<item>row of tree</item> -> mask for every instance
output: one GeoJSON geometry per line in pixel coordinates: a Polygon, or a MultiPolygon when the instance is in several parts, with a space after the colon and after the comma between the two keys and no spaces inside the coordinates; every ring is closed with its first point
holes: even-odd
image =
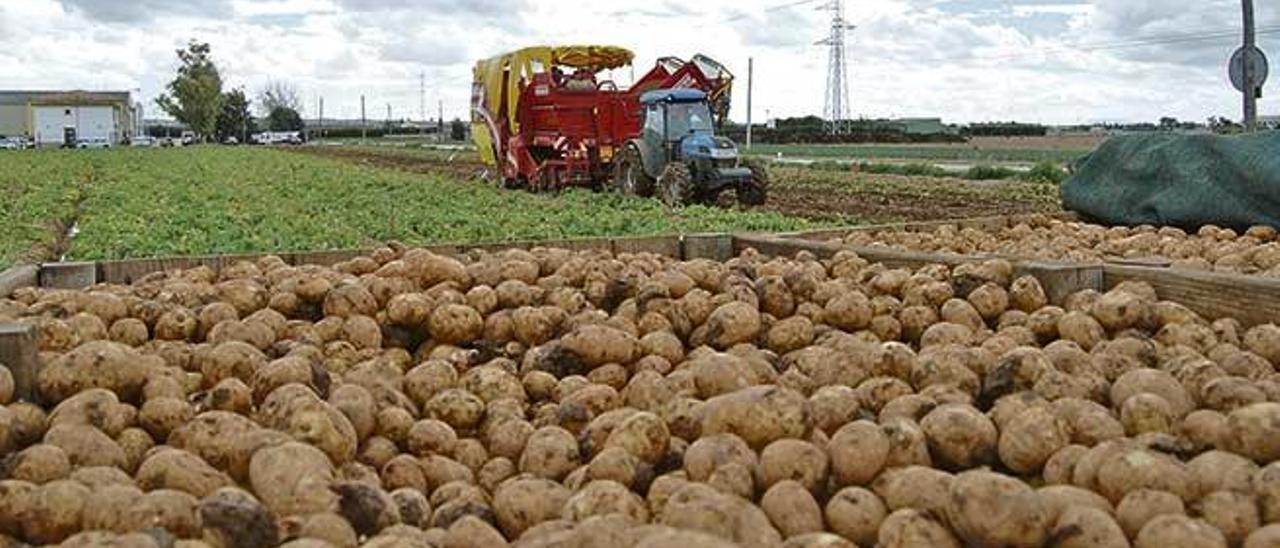
{"type": "MultiPolygon", "coordinates": [[[[259,131],[258,120],[252,114],[252,102],[241,87],[224,91],[222,77],[211,57],[211,47],[206,43],[191,41],[186,48],[178,51],[179,65],[176,75],[156,101],[159,108],[192,130],[201,141],[215,140],[223,143],[232,138],[247,143],[248,136],[259,131]]],[[[305,128],[300,114],[301,102],[295,89],[283,82],[271,82],[257,96],[262,119],[268,131],[301,131],[305,128]]]]}

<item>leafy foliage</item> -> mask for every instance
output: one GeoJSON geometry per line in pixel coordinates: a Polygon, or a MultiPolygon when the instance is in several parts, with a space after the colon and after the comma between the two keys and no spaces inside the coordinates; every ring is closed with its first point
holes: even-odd
{"type": "Polygon", "coordinates": [[[300,131],[304,129],[304,124],[299,112],[289,107],[279,106],[271,110],[267,118],[268,128],[272,131],[300,131]]]}
{"type": "Polygon", "coordinates": [[[477,182],[456,182],[433,176],[399,172],[262,148],[234,147],[195,147],[187,148],[17,152],[0,162],[0,189],[17,199],[0,200],[0,212],[18,229],[0,240],[0,263],[14,262],[48,237],[50,224],[70,216],[81,181],[93,181],[80,208],[78,236],[72,242],[69,258],[86,260],[171,255],[354,248],[392,239],[414,244],[690,233],[714,231],[778,231],[810,228],[810,222],[777,214],[703,207],[667,210],[656,200],[577,190],[555,194],[533,194],[499,189],[477,182]]]}
{"type": "Polygon", "coordinates": [[[216,137],[219,142],[226,142],[229,138],[233,137],[242,143],[248,142],[247,136],[257,132],[256,124],[250,112],[250,102],[241,89],[235,89],[223,94],[222,109],[217,122],[216,137]]]}
{"type": "Polygon", "coordinates": [[[1068,177],[1068,172],[1054,162],[1041,162],[1032,168],[1031,171],[1021,176],[1022,179],[1031,182],[1059,185],[1068,177]]]}
{"type": "Polygon", "coordinates": [[[222,104],[222,80],[218,70],[210,58],[210,45],[191,41],[186,48],[177,51],[180,62],[176,77],[166,86],[168,91],[157,98],[156,103],[162,110],[188,126],[201,138],[207,138],[214,135],[222,104]]]}
{"type": "Polygon", "coordinates": [[[257,101],[263,116],[268,116],[279,108],[283,108],[298,112],[302,110],[303,106],[298,91],[290,84],[283,81],[270,81],[258,94],[257,101]]]}

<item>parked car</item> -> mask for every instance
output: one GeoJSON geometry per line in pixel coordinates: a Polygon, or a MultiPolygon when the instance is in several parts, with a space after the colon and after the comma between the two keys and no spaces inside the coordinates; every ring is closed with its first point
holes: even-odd
{"type": "Polygon", "coordinates": [[[104,149],[112,147],[110,141],[104,138],[81,138],[76,141],[75,148],[80,149],[104,149]]]}
{"type": "Polygon", "coordinates": [[[147,136],[136,136],[129,144],[134,147],[154,147],[159,146],[159,141],[153,137],[147,136]]]}
{"type": "Polygon", "coordinates": [[[192,145],[196,143],[196,136],[194,132],[188,131],[184,131],[181,136],[181,142],[182,146],[187,146],[192,145]]]}
{"type": "Polygon", "coordinates": [[[4,138],[0,140],[0,150],[19,150],[25,148],[20,141],[12,138],[4,138]]]}
{"type": "Polygon", "coordinates": [[[299,145],[303,143],[301,132],[291,131],[293,132],[263,132],[253,136],[253,142],[266,145],[299,145]]]}

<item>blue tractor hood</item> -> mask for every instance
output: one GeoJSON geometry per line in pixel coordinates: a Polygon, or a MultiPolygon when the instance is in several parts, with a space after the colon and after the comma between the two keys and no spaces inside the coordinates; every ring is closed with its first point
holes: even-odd
{"type": "Polygon", "coordinates": [[[679,143],[682,157],[691,159],[712,157],[722,159],[735,158],[737,154],[736,146],[731,140],[713,135],[709,133],[699,132],[686,137],[679,143]]]}

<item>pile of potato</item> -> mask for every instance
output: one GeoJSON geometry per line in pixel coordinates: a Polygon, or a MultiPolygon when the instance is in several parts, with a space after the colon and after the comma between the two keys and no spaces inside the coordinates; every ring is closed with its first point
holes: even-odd
{"type": "Polygon", "coordinates": [[[1280,245],[1275,227],[1255,226],[1242,235],[1231,229],[1205,225],[1194,235],[1173,227],[1107,227],[1079,222],[1065,221],[1045,216],[1032,216],[1023,221],[998,230],[985,230],[944,225],[930,231],[874,231],[853,233],[835,242],[858,247],[880,247],[916,251],[966,255],[983,254],[1034,259],[1090,263],[1111,260],[1128,260],[1168,262],[1173,268],[1280,277],[1280,245]]]}
{"type": "Polygon", "coordinates": [[[0,545],[233,547],[602,546],[960,547],[965,546],[1157,547],[1280,546],[1280,326],[1246,328],[1230,318],[1211,322],[1133,282],[1106,294],[1085,291],[1054,307],[1035,278],[1016,278],[1002,259],[948,269],[891,270],[845,251],[828,260],[767,258],[751,252],[726,262],[544,249],[481,253],[452,258],[394,244],[334,267],[290,266],[273,257],[216,271],[206,268],[153,274],[130,286],[100,285],[86,291],[24,289],[0,302],[0,320],[34,323],[41,331],[40,405],[14,401],[13,375],[0,372],[0,545]]]}

